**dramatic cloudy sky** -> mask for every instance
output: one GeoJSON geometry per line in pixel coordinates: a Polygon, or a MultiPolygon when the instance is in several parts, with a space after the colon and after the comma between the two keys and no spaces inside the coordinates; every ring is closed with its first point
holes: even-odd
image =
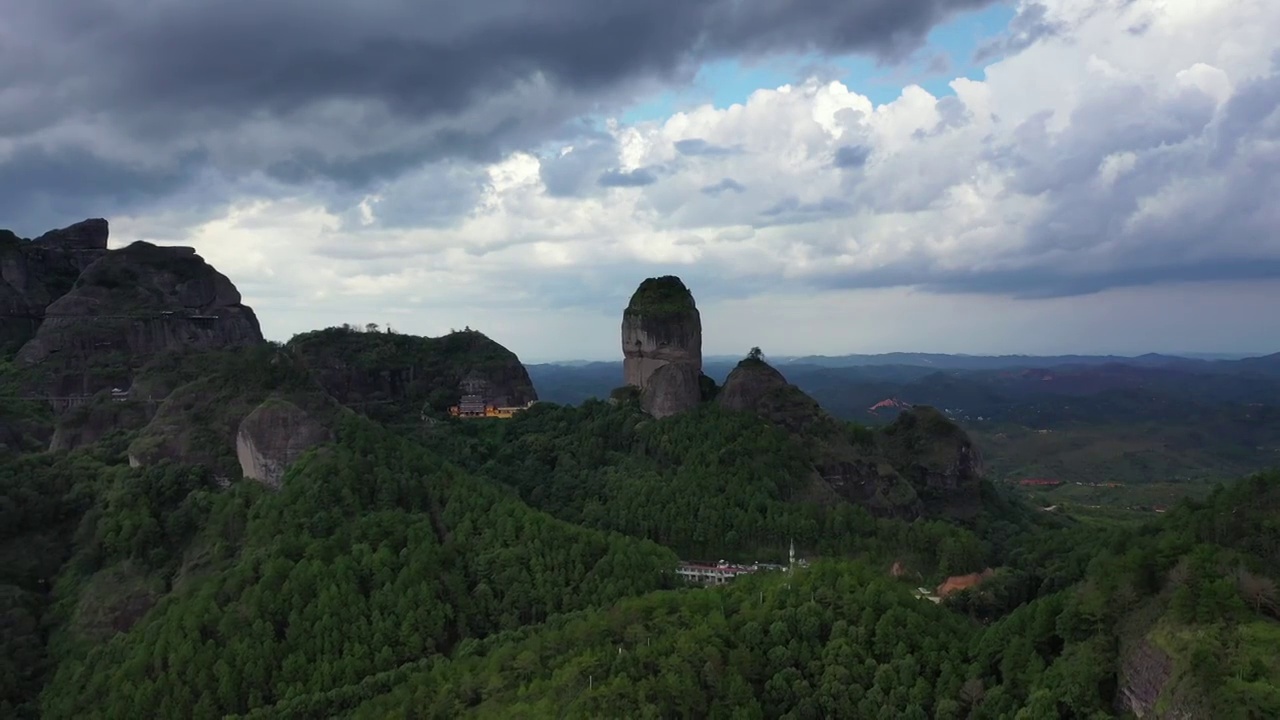
{"type": "Polygon", "coordinates": [[[495,0],[4,0],[0,36],[0,225],[29,236],[94,215],[110,218],[115,247],[135,240],[190,245],[235,281],[272,339],[331,324],[376,322],[421,335],[477,327],[530,360],[616,357],[621,308],[640,279],[670,272],[685,278],[703,310],[706,351],[737,354],[756,344],[773,354],[889,351],[1012,352],[1276,351],[1280,341],[1280,1],[1259,0],[495,0]]]}

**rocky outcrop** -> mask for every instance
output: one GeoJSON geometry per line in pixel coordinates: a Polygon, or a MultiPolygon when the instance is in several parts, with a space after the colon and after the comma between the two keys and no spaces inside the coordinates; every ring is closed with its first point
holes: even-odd
{"type": "Polygon", "coordinates": [[[233,284],[188,247],[159,247],[141,242],[107,253],[86,268],[69,291],[45,309],[45,316],[35,336],[22,346],[15,359],[28,378],[26,392],[54,397],[88,396],[114,388],[129,389],[140,366],[160,354],[222,349],[263,343],[263,338],[254,312],[245,305],[233,284]]]}
{"type": "Polygon", "coordinates": [[[702,369],[702,336],[701,319],[692,295],[680,279],[672,275],[644,280],[633,295],[624,313],[621,328],[621,338],[624,357],[624,383],[643,389],[647,388],[651,378],[658,369],[670,363],[688,364],[699,375],[702,369]]]}
{"type": "Polygon", "coordinates": [[[1144,638],[1139,639],[1124,646],[1119,671],[1120,686],[1117,695],[1118,709],[1132,713],[1139,718],[1152,716],[1159,700],[1173,673],[1173,663],[1167,654],[1144,638]]]}
{"type": "MultiPolygon", "coordinates": [[[[292,406],[324,428],[337,428],[347,412],[318,386],[296,354],[269,342],[252,346],[159,358],[139,371],[138,386],[159,390],[174,388],[158,405],[149,422],[136,434],[128,449],[131,465],[145,467],[167,460],[188,465],[204,465],[220,483],[241,476],[245,459],[241,452],[242,429],[254,430],[254,423],[244,427],[245,419],[261,409],[292,406]]],[[[258,467],[268,468],[270,459],[280,457],[279,444],[291,442],[272,440],[271,434],[249,434],[249,450],[265,459],[258,467]]],[[[280,422],[287,424],[300,415],[289,410],[280,422]]],[[[267,414],[261,419],[268,425],[276,415],[267,414]]],[[[137,404],[149,407],[154,403],[142,400],[137,404]]]]}
{"type": "Polygon", "coordinates": [[[252,309],[242,304],[240,294],[230,280],[207,263],[190,247],[161,247],[139,241],[123,249],[107,253],[83,270],[73,289],[46,308],[46,317],[35,337],[21,348],[17,362],[30,366],[56,357],[59,361],[85,362],[114,352],[144,358],[172,349],[207,350],[263,342],[262,334],[252,309]]]}
{"type": "Polygon", "coordinates": [[[236,434],[236,452],[243,476],[259,481],[273,489],[278,489],[288,468],[305,452],[330,440],[329,430],[298,406],[283,400],[268,400],[243,419],[236,434]]]}
{"type": "Polygon", "coordinates": [[[703,394],[700,374],[693,364],[678,362],[663,365],[653,372],[640,396],[641,409],[655,418],[659,419],[690,410],[698,406],[703,394]]]}
{"type": "Polygon", "coordinates": [[[754,353],[739,363],[726,379],[716,398],[716,403],[726,409],[752,413],[793,434],[809,449],[814,467],[815,496],[833,496],[862,505],[879,514],[911,518],[919,514],[920,503],[913,489],[874,448],[857,446],[846,426],[824,410],[810,397],[797,387],[789,383],[782,374],[754,353]]]}
{"type": "Polygon", "coordinates": [[[964,518],[973,517],[981,511],[981,495],[980,488],[983,466],[981,455],[965,431],[933,407],[915,406],[904,411],[878,434],[878,445],[884,456],[915,489],[930,514],[964,518]]]}
{"type": "Polygon", "coordinates": [[[917,407],[906,410],[892,423],[878,434],[867,430],[858,431],[833,417],[755,352],[732,370],[714,401],[725,409],[753,413],[793,434],[809,447],[815,470],[816,497],[832,495],[865,506],[877,513],[912,518],[923,513],[967,517],[980,510],[981,457],[963,430],[932,408],[917,407]]]}
{"type": "Polygon", "coordinates": [[[781,373],[762,359],[748,358],[740,362],[728,376],[717,394],[716,403],[727,409],[753,413],[796,434],[804,434],[817,424],[827,424],[835,421],[814,400],[797,387],[789,383],[781,373]]]}
{"type": "Polygon", "coordinates": [[[34,240],[25,240],[6,230],[0,230],[0,352],[14,352],[34,336],[50,304],[71,290],[81,272],[107,252],[108,226],[104,219],[89,219],[63,229],[48,232],[34,240]]]}
{"type": "Polygon", "coordinates": [[[514,353],[476,330],[466,330],[435,338],[384,332],[362,332],[353,328],[332,328],[300,334],[289,341],[287,348],[298,355],[325,390],[343,404],[380,419],[417,419],[424,410],[443,412],[460,401],[464,382],[483,391],[485,403],[502,407],[521,407],[538,399],[526,369],[514,353]]]}

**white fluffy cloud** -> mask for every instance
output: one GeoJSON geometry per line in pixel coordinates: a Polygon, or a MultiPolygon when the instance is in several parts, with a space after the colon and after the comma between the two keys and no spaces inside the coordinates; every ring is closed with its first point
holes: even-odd
{"type": "Polygon", "coordinates": [[[634,285],[653,273],[683,275],[722,332],[707,331],[709,351],[733,351],[761,333],[786,345],[775,352],[908,349],[1064,351],[1046,333],[1029,332],[1039,318],[1068,327],[1072,308],[1106,326],[1095,336],[1072,331],[1065,336],[1104,350],[1195,349],[1195,345],[1248,343],[1251,332],[1280,333],[1280,325],[1247,306],[1280,272],[1280,53],[1280,4],[1269,0],[1040,0],[1031,11],[1047,32],[987,67],[983,80],[956,79],[942,99],[911,85],[894,101],[877,107],[855,87],[812,81],[758,90],[739,106],[696,108],[659,121],[629,125],[614,121],[572,145],[510,155],[491,165],[427,165],[352,203],[334,202],[332,193],[242,199],[221,217],[189,228],[162,213],[113,219],[115,242],[145,239],[193,245],[236,282],[273,337],[338,322],[390,322],[407,331],[434,333],[465,324],[481,328],[523,354],[541,357],[606,356],[614,351],[617,315],[634,285]],[[1133,327],[1152,328],[1153,298],[1198,297],[1229,320],[1190,311],[1183,319],[1202,319],[1202,333],[1134,334],[1133,327]],[[761,331],[759,294],[805,294],[805,304],[773,298],[785,330],[761,331]],[[904,335],[894,309],[906,309],[922,332],[904,335]],[[1147,348],[1108,344],[1108,338],[1146,339],[1147,348]],[[1099,303],[1119,303],[1133,312],[1097,313],[1099,303]],[[1163,286],[1144,295],[1127,287],[1163,286]],[[832,324],[842,313],[858,322],[832,324]]]}

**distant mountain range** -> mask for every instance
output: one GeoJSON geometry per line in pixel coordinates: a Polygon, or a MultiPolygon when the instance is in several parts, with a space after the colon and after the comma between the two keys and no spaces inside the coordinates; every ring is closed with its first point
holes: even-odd
{"type": "MultiPolygon", "coordinates": [[[[1280,353],[1187,353],[1173,354],[1151,353],[1136,356],[1075,354],[1043,356],[1039,355],[979,355],[932,353],[894,352],[877,354],[817,355],[768,355],[768,361],[775,366],[793,364],[833,368],[896,365],[963,370],[999,369],[1033,367],[1052,367],[1066,365],[1091,365],[1120,364],[1150,367],[1197,366],[1218,362],[1244,362],[1261,360],[1270,363],[1280,363],[1280,353]]],[[[531,364],[575,367],[609,364],[615,361],[598,361],[577,359],[549,361],[531,364]]],[[[704,362],[714,364],[733,364],[741,359],[741,355],[705,355],[704,362]]]]}
{"type": "MultiPolygon", "coordinates": [[[[1209,359],[1155,354],[1132,357],[1075,355],[1053,356],[976,356],[915,353],[893,353],[877,355],[818,356],[769,358],[787,377],[838,416],[866,419],[873,405],[889,399],[965,410],[965,415],[1003,416],[1014,407],[1066,397],[1082,398],[1119,393],[1166,397],[1174,402],[1266,404],[1280,404],[1280,353],[1254,357],[1209,359]]],[[[608,362],[552,363],[526,365],[540,398],[553,402],[576,404],[590,397],[607,397],[610,390],[622,384],[622,361],[608,362]]],[[[713,356],[704,359],[704,372],[721,383],[740,358],[713,356]]],[[[1072,410],[1083,410],[1078,402],[1072,410]]],[[[1142,404],[1152,404],[1150,396],[1142,404]]]]}
{"type": "MultiPolygon", "coordinates": [[[[1279,363],[1280,355],[1213,353],[1162,354],[1150,353],[1137,356],[1102,355],[1083,355],[1079,354],[1046,356],[1024,355],[982,355],[894,352],[878,354],[853,354],[834,356],[816,355],[794,356],[769,356],[770,362],[776,365],[785,364],[813,365],[823,367],[852,367],[894,365],[928,367],[936,369],[979,370],[1072,365],[1094,365],[1117,364],[1157,367],[1240,361],[1269,358],[1279,363]]],[[[705,358],[708,362],[736,362],[740,357],[712,355],[705,358]]]]}

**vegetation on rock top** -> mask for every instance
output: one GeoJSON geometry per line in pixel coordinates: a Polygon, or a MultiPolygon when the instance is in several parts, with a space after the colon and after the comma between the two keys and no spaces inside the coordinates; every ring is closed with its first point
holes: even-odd
{"type": "Polygon", "coordinates": [[[300,334],[288,341],[287,347],[303,358],[320,384],[337,399],[376,419],[396,423],[419,422],[423,412],[440,416],[460,400],[462,380],[473,377],[488,382],[490,396],[510,405],[523,405],[538,398],[527,373],[513,352],[479,332],[469,329],[431,338],[388,332],[363,332],[350,326],[329,328],[300,334]]]}
{"type": "Polygon", "coordinates": [[[662,276],[644,280],[633,294],[624,313],[624,317],[636,316],[652,322],[661,322],[681,319],[696,312],[696,306],[691,292],[677,276],[662,276]]]}

